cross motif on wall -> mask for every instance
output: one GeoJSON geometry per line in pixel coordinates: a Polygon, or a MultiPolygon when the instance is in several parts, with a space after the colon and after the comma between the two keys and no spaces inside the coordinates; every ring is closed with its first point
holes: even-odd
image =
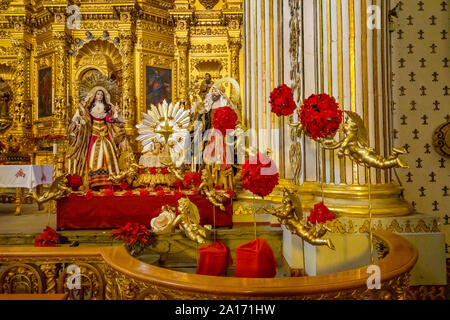
{"type": "Polygon", "coordinates": [[[436,182],[435,178],[436,176],[437,175],[433,172],[432,171],[429,175],[431,179],[430,182],[436,182]]]}
{"type": "Polygon", "coordinates": [[[430,148],[431,146],[427,143],[428,144],[424,145],[425,150],[425,154],[428,154],[432,152],[430,152],[430,148]]]}
{"type": "Polygon", "coordinates": [[[443,194],[444,198],[445,196],[449,196],[449,192],[448,194],[449,188],[446,186],[445,186],[441,189],[444,193],[443,194]]]}
{"type": "Polygon", "coordinates": [[[414,19],[410,14],[407,18],[408,22],[409,20],[408,25],[413,25],[412,20],[414,19]]]}
{"type": "Polygon", "coordinates": [[[402,58],[397,61],[401,63],[400,64],[399,68],[404,68],[405,66],[404,65],[405,59],[403,58],[402,58]]]}
{"type": "Polygon", "coordinates": [[[422,164],[423,160],[420,158],[419,157],[416,161],[417,165],[416,168],[422,168],[422,164]]]}
{"type": "Polygon", "coordinates": [[[447,114],[444,118],[446,121],[447,122],[449,122],[450,120],[450,115],[447,114]]]}
{"type": "Polygon", "coordinates": [[[433,14],[429,19],[431,20],[431,24],[429,25],[436,25],[435,22],[436,18],[433,14]]]}
{"type": "Polygon", "coordinates": [[[397,31],[398,37],[397,39],[403,39],[402,36],[402,35],[404,32],[400,29],[397,31]]]}
{"type": "Polygon", "coordinates": [[[418,11],[424,11],[423,7],[424,3],[421,1],[420,0],[417,4],[419,7],[418,11]]]}
{"type": "Polygon", "coordinates": [[[440,110],[439,107],[440,102],[436,100],[433,104],[435,106],[434,110],[437,110],[435,111],[440,110]]]}
{"type": "Polygon", "coordinates": [[[393,129],[393,139],[398,139],[398,135],[397,137],[398,133],[398,130],[397,129],[393,129]]]}
{"type": "Polygon", "coordinates": [[[411,50],[415,47],[411,44],[410,44],[407,46],[408,50],[408,54],[412,54],[415,53],[411,50]]]}
{"type": "Polygon", "coordinates": [[[406,175],[408,178],[409,179],[405,182],[412,182],[414,181],[410,178],[414,175],[410,172],[409,171],[407,175],[406,175]]]}
{"type": "Polygon", "coordinates": [[[422,125],[428,125],[427,121],[428,117],[428,116],[424,114],[421,118],[423,121],[422,125]]]}
{"type": "Polygon", "coordinates": [[[410,72],[412,73],[409,73],[410,79],[409,81],[411,82],[415,82],[415,79],[414,78],[416,74],[414,72],[410,72]]]}
{"type": "Polygon", "coordinates": [[[417,129],[417,128],[413,131],[412,132],[414,135],[413,139],[419,139],[418,135],[419,131],[417,129]]]}
{"type": "Polygon", "coordinates": [[[400,118],[402,121],[401,125],[407,125],[406,121],[407,117],[408,116],[404,115],[400,118]]]}
{"type": "Polygon", "coordinates": [[[446,57],[441,61],[444,62],[444,66],[442,67],[447,68],[448,67],[448,63],[450,60],[446,57]]]}
{"type": "Polygon", "coordinates": [[[449,217],[447,213],[444,217],[444,224],[447,225],[449,224],[448,219],[449,221],[450,215],[449,217]]]}
{"type": "Polygon", "coordinates": [[[415,100],[412,100],[410,103],[411,109],[409,110],[414,111],[416,110],[415,105],[416,107],[416,103],[415,100]]]}
{"type": "Polygon", "coordinates": [[[420,88],[421,94],[419,95],[423,96],[426,96],[426,88],[423,84],[420,88]]]}
{"type": "Polygon", "coordinates": [[[423,36],[424,32],[421,28],[418,33],[419,34],[419,38],[417,39],[421,40],[425,38],[423,36]]]}
{"type": "Polygon", "coordinates": [[[420,193],[421,191],[420,197],[425,197],[425,193],[424,193],[426,189],[422,186],[419,188],[420,193]]]}
{"type": "Polygon", "coordinates": [[[404,96],[405,94],[406,88],[403,86],[402,86],[399,88],[400,92],[400,96],[404,96]]]}
{"type": "Polygon", "coordinates": [[[432,74],[433,78],[433,82],[437,82],[438,80],[438,78],[436,78],[440,75],[436,72],[435,72],[432,74]]]}
{"type": "Polygon", "coordinates": [[[443,88],[444,92],[444,96],[448,96],[450,94],[448,93],[449,87],[447,85],[443,88]]]}
{"type": "Polygon", "coordinates": [[[442,158],[437,162],[440,162],[440,164],[439,168],[445,168],[445,164],[446,160],[443,158],[442,158]]]}
{"type": "Polygon", "coordinates": [[[422,68],[427,67],[425,65],[426,59],[425,59],[422,57],[419,61],[421,64],[420,68],[421,67],[422,68]]]}
{"type": "Polygon", "coordinates": [[[432,204],[433,206],[433,211],[439,211],[438,206],[439,204],[440,203],[435,200],[432,204]]]}
{"type": "Polygon", "coordinates": [[[446,37],[447,31],[446,30],[442,30],[441,32],[442,36],[443,37],[440,39],[445,40],[448,39],[446,37]]]}
{"type": "Polygon", "coordinates": [[[409,153],[409,151],[410,145],[406,144],[402,147],[407,151],[405,152],[409,153]]]}
{"type": "Polygon", "coordinates": [[[437,44],[436,46],[434,43],[429,47],[433,50],[431,52],[432,54],[436,53],[435,49],[437,48],[437,44]]]}
{"type": "Polygon", "coordinates": [[[447,5],[446,1],[444,1],[440,4],[442,7],[441,11],[446,11],[446,7],[447,5]]]}

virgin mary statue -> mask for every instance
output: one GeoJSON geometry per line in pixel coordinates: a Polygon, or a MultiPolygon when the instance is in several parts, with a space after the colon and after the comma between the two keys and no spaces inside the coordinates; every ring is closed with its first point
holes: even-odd
{"type": "Polygon", "coordinates": [[[110,103],[110,96],[105,88],[98,86],[92,89],[85,99],[85,104],[80,106],[73,118],[68,130],[68,140],[69,144],[68,153],[68,163],[69,173],[79,175],[84,177],[86,173],[90,188],[107,186],[113,184],[108,176],[119,174],[119,154],[124,154],[132,149],[131,148],[126,137],[122,119],[118,107],[110,103]]]}

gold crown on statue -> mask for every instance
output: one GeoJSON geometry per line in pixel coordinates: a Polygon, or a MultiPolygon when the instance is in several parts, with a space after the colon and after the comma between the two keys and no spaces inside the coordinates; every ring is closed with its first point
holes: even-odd
{"type": "Polygon", "coordinates": [[[117,83],[114,79],[109,78],[99,73],[93,73],[84,77],[83,79],[79,84],[79,100],[81,103],[85,103],[91,98],[92,89],[99,87],[106,89],[107,92],[104,94],[109,94],[110,102],[115,105],[118,105],[120,102],[120,91],[119,87],[117,83]]]}

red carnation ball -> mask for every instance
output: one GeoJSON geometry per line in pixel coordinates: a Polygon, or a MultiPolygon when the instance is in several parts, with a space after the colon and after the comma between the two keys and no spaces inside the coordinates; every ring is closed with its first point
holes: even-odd
{"type": "Polygon", "coordinates": [[[184,186],[189,187],[191,184],[198,187],[201,183],[201,174],[197,172],[187,172],[184,177],[184,186]]]}
{"type": "Polygon", "coordinates": [[[225,135],[227,130],[233,130],[235,129],[238,118],[237,114],[236,113],[231,107],[226,106],[216,109],[215,109],[212,122],[213,128],[220,130],[223,135],[225,135]]]}
{"type": "Polygon", "coordinates": [[[254,194],[258,195],[262,197],[266,196],[272,192],[275,187],[278,183],[278,179],[279,175],[276,166],[272,160],[265,155],[257,153],[258,154],[245,161],[242,167],[242,184],[243,188],[248,190],[254,194]]]}
{"type": "Polygon", "coordinates": [[[82,186],[82,177],[78,175],[75,175],[69,174],[66,176],[68,184],[72,189],[77,190],[78,190],[79,187],[82,186]]]}
{"type": "Polygon", "coordinates": [[[272,90],[270,96],[270,100],[269,102],[271,106],[271,112],[274,113],[278,116],[286,116],[291,115],[294,111],[296,107],[296,103],[295,103],[293,94],[291,88],[284,84],[272,90]]]}
{"type": "Polygon", "coordinates": [[[309,98],[305,100],[299,111],[300,122],[310,137],[315,140],[322,138],[334,136],[342,121],[342,111],[339,107],[334,98],[326,94],[321,94],[317,95],[313,94],[309,98]]]}
{"type": "Polygon", "coordinates": [[[308,216],[307,221],[311,223],[311,224],[324,223],[328,221],[331,221],[335,219],[335,215],[325,206],[323,202],[322,202],[315,204],[313,209],[310,211],[310,215],[308,216]]]}
{"type": "Polygon", "coordinates": [[[146,189],[141,189],[139,192],[140,196],[143,197],[147,196],[149,195],[149,191],[146,189]]]}
{"type": "Polygon", "coordinates": [[[112,188],[107,188],[102,190],[104,191],[102,192],[104,196],[111,197],[114,195],[114,192],[112,188]]]}

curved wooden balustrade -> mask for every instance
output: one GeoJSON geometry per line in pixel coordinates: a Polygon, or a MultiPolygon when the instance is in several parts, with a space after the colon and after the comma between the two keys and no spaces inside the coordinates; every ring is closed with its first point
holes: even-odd
{"type": "Polygon", "coordinates": [[[70,291],[70,298],[81,298],[107,299],[278,299],[405,299],[408,287],[409,273],[419,257],[417,251],[412,244],[402,237],[386,231],[378,231],[373,234],[387,246],[389,253],[376,263],[381,269],[381,290],[371,290],[367,288],[367,280],[370,275],[367,271],[367,266],[333,274],[309,277],[259,279],[251,278],[212,277],[173,271],[147,264],[131,257],[124,247],[32,248],[19,247],[15,248],[8,247],[0,248],[0,263],[3,267],[0,273],[0,293],[15,292],[14,275],[22,274],[31,285],[29,291],[37,293],[46,292],[50,293],[67,292],[67,279],[70,275],[62,269],[61,263],[79,265],[81,269],[83,290],[70,291]]]}

